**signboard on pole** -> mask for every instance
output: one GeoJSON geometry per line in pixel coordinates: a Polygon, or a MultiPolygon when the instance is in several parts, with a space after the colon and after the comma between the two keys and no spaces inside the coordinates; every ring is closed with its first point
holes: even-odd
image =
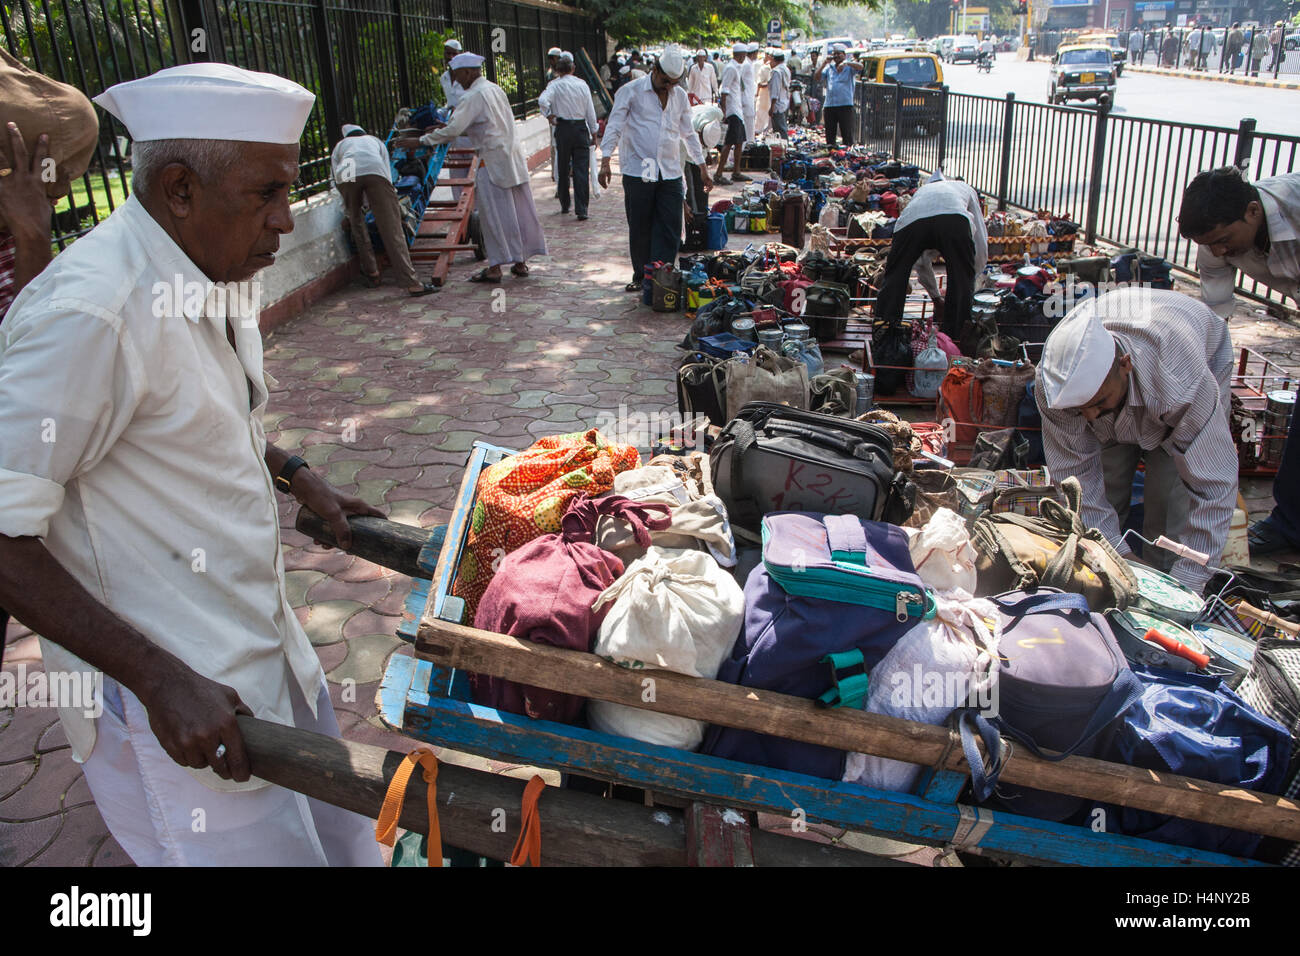
{"type": "Polygon", "coordinates": [[[782,20],[779,18],[771,18],[768,23],[766,39],[769,45],[780,45],[782,38],[782,20]]]}

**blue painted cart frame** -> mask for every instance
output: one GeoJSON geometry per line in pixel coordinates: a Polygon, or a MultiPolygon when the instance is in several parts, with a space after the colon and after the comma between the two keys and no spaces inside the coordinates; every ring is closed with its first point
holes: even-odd
{"type": "MultiPolygon", "coordinates": [[[[958,802],[968,777],[945,770],[926,770],[914,794],[891,792],[646,743],[578,727],[523,717],[472,703],[467,676],[415,657],[393,655],[380,690],[380,716],[390,727],[418,740],[495,759],[586,775],[681,798],[785,815],[801,813],[806,820],[911,842],[973,850],[998,857],[1037,863],[1104,866],[1258,866],[1255,861],[968,806],[958,802]]],[[[421,560],[434,579],[416,581],[398,635],[414,642],[421,620],[460,623],[464,603],[449,593],[472,512],[477,478],[482,469],[513,452],[478,441],[472,449],[440,559],[427,548],[421,560]]]]}

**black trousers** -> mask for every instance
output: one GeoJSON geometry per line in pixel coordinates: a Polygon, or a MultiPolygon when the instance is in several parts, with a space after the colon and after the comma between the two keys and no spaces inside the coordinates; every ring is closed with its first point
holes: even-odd
{"type": "Polygon", "coordinates": [[[942,330],[956,342],[970,314],[975,276],[975,252],[969,219],[964,214],[948,214],[919,219],[894,233],[877,304],[877,315],[886,319],[896,319],[902,316],[913,267],[922,254],[931,249],[940,251],[946,265],[947,281],[942,330]]]}
{"type": "Polygon", "coordinates": [[[557,119],[555,129],[558,193],[561,209],[567,211],[570,205],[570,178],[572,178],[574,211],[579,216],[587,217],[590,192],[590,146],[591,138],[585,120],[573,120],[557,119]]]}
{"type": "Polygon", "coordinates": [[[836,144],[836,127],[845,146],[852,146],[854,142],[854,133],[853,129],[854,109],[852,105],[833,107],[822,107],[826,136],[826,143],[829,148],[835,148],[836,144]]]}
{"type": "Polygon", "coordinates": [[[643,281],[645,264],[656,261],[676,262],[680,244],[683,222],[683,184],[681,179],[646,181],[640,177],[623,175],[625,207],[629,230],[629,245],[634,281],[643,281]]]}

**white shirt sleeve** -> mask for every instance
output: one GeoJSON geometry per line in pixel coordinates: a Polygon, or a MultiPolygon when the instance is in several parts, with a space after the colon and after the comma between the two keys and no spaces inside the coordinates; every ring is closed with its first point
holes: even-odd
{"type": "Polygon", "coordinates": [[[482,108],[483,102],[482,94],[472,96],[467,93],[456,107],[449,122],[446,126],[424,135],[419,140],[426,146],[434,146],[452,142],[461,136],[477,117],[482,108]]]}
{"type": "Polygon", "coordinates": [[[607,159],[612,158],[627,121],[630,108],[630,84],[625,84],[616,93],[613,106],[607,119],[605,131],[601,141],[602,158],[607,159]]]}
{"type": "Polygon", "coordinates": [[[988,258],[988,234],[978,193],[973,188],[968,186],[969,191],[968,206],[972,221],[972,236],[975,254],[975,274],[977,278],[986,269],[988,258]]]}
{"type": "Polygon", "coordinates": [[[51,519],[63,506],[65,484],[96,465],[106,455],[131,422],[145,389],[144,369],[138,353],[118,333],[120,318],[89,303],[71,300],[49,302],[54,314],[28,315],[11,311],[3,333],[4,345],[0,355],[0,489],[0,535],[45,538],[51,519]]]}
{"type": "Polygon", "coordinates": [[[687,155],[692,163],[702,166],[706,164],[706,158],[698,135],[695,131],[693,126],[691,108],[684,103],[680,113],[679,132],[685,147],[687,155]]]}
{"type": "Polygon", "coordinates": [[[1237,268],[1225,260],[1213,254],[1208,247],[1199,245],[1197,255],[1197,271],[1200,283],[1202,301],[1220,316],[1226,319],[1232,315],[1235,307],[1234,293],[1237,268]]]}
{"type": "Polygon", "coordinates": [[[550,116],[550,108],[554,95],[555,80],[550,82],[538,97],[538,104],[539,110],[543,116],[550,116]]]}

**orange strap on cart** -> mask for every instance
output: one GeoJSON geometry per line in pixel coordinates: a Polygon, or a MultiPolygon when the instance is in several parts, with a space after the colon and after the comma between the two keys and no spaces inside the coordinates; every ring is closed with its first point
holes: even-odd
{"type": "Polygon", "coordinates": [[[375,828],[376,841],[390,847],[394,845],[397,827],[404,801],[406,789],[412,772],[417,765],[423,767],[423,778],[427,786],[427,801],[429,826],[427,860],[429,867],[436,860],[441,867],[443,858],[440,830],[436,802],[436,785],[438,762],[433,752],[428,749],[418,749],[409,753],[399,765],[390,782],[375,828]]]}
{"type": "Polygon", "coordinates": [[[534,775],[527,784],[523,795],[521,807],[522,812],[521,831],[509,861],[513,866],[523,866],[531,860],[533,867],[541,866],[541,824],[538,803],[541,794],[545,788],[545,781],[538,775],[534,775]]]}

